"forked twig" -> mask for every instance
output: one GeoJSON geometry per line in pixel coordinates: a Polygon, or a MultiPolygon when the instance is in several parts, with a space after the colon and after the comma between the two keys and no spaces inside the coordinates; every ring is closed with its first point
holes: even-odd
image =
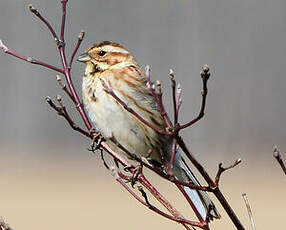
{"type": "Polygon", "coordinates": [[[84,130],[75,124],[73,120],[72,120],[65,107],[60,96],[58,94],[57,99],[60,104],[60,106],[56,106],[50,97],[47,96],[46,99],[46,101],[50,106],[52,108],[57,112],[57,114],[65,118],[65,119],[73,129],[88,137],[89,137],[93,136],[88,132],[84,130]]]}
{"type": "Polygon", "coordinates": [[[209,79],[210,76],[209,67],[210,66],[204,65],[201,72],[201,76],[203,84],[203,88],[201,92],[202,97],[201,108],[199,113],[198,116],[189,122],[183,125],[176,127],[176,129],[180,130],[188,127],[194,124],[199,121],[203,117],[205,113],[206,99],[208,91],[207,87],[207,83],[209,79]]]}
{"type": "Polygon", "coordinates": [[[218,187],[220,179],[222,173],[225,171],[235,167],[242,162],[240,158],[238,159],[231,165],[227,167],[223,167],[221,162],[219,165],[218,170],[218,171],[215,178],[215,183],[218,187]]]}

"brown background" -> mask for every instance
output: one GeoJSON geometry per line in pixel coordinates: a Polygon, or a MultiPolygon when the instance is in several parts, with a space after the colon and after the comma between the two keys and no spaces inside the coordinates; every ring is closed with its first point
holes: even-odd
{"type": "MultiPolygon", "coordinates": [[[[178,81],[182,83],[184,104],[182,108],[181,121],[185,122],[191,119],[199,109],[201,84],[199,74],[201,65],[206,63],[211,66],[212,77],[209,83],[209,94],[205,119],[192,128],[182,132],[193,152],[214,176],[218,162],[230,163],[239,156],[244,163],[222,177],[222,189],[248,230],[250,226],[241,194],[246,191],[252,205],[258,229],[284,229],[285,207],[285,177],[272,156],[272,150],[275,143],[286,152],[285,62],[286,58],[286,2],[282,0],[202,1],[172,0],[101,0],[70,0],[68,5],[67,40],[68,50],[73,45],[80,30],[85,29],[87,35],[80,52],[97,40],[112,40],[122,43],[134,54],[141,65],[151,64],[154,79],[161,79],[165,92],[165,104],[170,108],[169,97],[168,68],[174,68],[178,81]]],[[[162,219],[141,206],[118,185],[108,171],[104,169],[98,156],[94,156],[87,151],[90,142],[72,131],[44,102],[45,95],[53,96],[61,92],[51,71],[27,64],[1,53],[0,58],[0,184],[0,213],[16,230],[53,229],[157,229],[183,229],[178,224],[162,219]]],[[[60,66],[56,48],[50,35],[39,21],[28,12],[27,5],[32,2],[53,24],[59,26],[60,12],[60,1],[42,0],[1,0],[0,5],[0,38],[10,47],[25,55],[30,55],[60,66]]],[[[162,189],[188,216],[190,212],[168,183],[163,183],[156,177],[152,178],[162,189]]],[[[234,227],[220,207],[223,219],[214,223],[212,229],[228,230],[234,227]]],[[[76,87],[80,88],[84,66],[75,62],[72,71],[76,87]]]]}

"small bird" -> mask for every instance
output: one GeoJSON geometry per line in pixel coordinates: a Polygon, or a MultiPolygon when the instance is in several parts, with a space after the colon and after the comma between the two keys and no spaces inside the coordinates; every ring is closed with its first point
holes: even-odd
{"type": "MultiPolygon", "coordinates": [[[[106,86],[113,90],[118,97],[139,115],[154,126],[160,128],[165,126],[164,121],[150,89],[146,84],[147,82],[144,74],[129,51],[119,44],[111,41],[104,41],[93,44],[86,52],[79,56],[78,61],[82,62],[86,64],[85,72],[82,85],[82,96],[84,106],[92,123],[101,133],[109,145],[113,150],[126,155],[120,148],[110,140],[114,138],[131,153],[135,153],[139,157],[145,157],[157,167],[161,169],[169,167],[172,150],[172,137],[161,134],[155,131],[143,123],[136,117],[125,109],[116,99],[105,90],[106,86]]],[[[210,218],[210,219],[221,217],[213,203],[205,192],[193,190],[187,187],[183,187],[199,212],[203,219],[210,218]]],[[[176,156],[173,171],[176,178],[185,182],[190,182],[199,185],[199,183],[183,159],[179,150],[176,156]]]]}

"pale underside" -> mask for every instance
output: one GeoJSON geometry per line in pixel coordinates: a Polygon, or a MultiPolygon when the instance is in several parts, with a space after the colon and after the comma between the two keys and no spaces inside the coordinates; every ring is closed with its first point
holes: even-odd
{"type": "Polygon", "coordinates": [[[101,79],[115,92],[115,94],[142,117],[153,125],[162,128],[164,124],[150,91],[147,87],[143,77],[136,72],[133,67],[128,66],[124,68],[107,70],[102,73],[97,73],[92,76],[88,75],[83,78],[83,102],[91,120],[110,144],[118,151],[118,148],[108,141],[109,137],[114,137],[117,141],[130,151],[138,156],[142,156],[163,164],[166,149],[168,153],[171,144],[165,136],[160,135],[137,119],[134,115],[127,111],[110,95],[105,91],[101,79]],[[136,86],[136,92],[132,87],[136,86]]]}

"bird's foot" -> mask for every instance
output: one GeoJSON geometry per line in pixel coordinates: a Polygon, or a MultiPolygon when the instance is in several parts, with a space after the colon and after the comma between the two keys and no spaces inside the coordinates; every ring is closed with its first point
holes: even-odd
{"type": "Polygon", "coordinates": [[[90,147],[88,150],[88,151],[92,151],[90,152],[95,153],[97,149],[98,151],[100,148],[101,143],[105,140],[104,139],[101,135],[100,133],[96,133],[93,137],[91,146],[90,147]]]}

